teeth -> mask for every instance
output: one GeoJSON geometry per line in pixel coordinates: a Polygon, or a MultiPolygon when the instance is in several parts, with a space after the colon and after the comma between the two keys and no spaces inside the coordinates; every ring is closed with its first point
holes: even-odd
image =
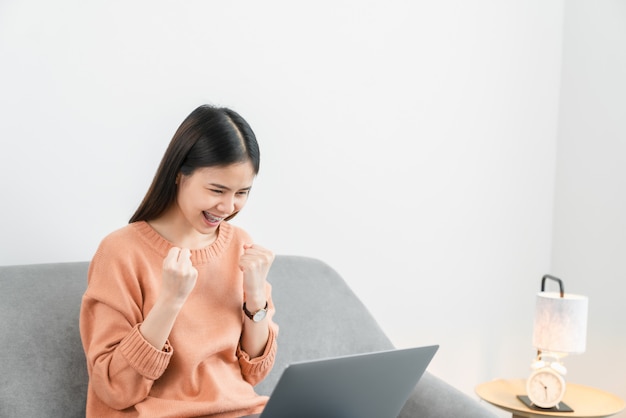
{"type": "Polygon", "coordinates": [[[207,212],[203,212],[203,213],[207,220],[208,220],[213,223],[220,222],[225,218],[217,217],[216,217],[207,212]]]}

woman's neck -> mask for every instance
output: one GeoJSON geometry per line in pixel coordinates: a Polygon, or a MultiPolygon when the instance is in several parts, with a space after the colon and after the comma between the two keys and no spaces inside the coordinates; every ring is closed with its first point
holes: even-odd
{"type": "Polygon", "coordinates": [[[162,237],[176,246],[181,248],[196,249],[200,249],[208,247],[217,239],[219,228],[212,234],[204,234],[199,232],[188,223],[185,218],[179,215],[174,208],[172,208],[156,219],[148,221],[148,224],[162,237]]]}

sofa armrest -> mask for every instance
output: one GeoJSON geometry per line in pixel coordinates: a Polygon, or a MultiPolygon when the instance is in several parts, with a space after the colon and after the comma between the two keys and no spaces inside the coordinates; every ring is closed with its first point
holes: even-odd
{"type": "Polygon", "coordinates": [[[427,371],[424,374],[410,396],[402,410],[398,418],[417,418],[421,417],[438,418],[462,417],[465,418],[496,418],[496,415],[491,412],[482,405],[476,400],[468,396],[427,371]]]}

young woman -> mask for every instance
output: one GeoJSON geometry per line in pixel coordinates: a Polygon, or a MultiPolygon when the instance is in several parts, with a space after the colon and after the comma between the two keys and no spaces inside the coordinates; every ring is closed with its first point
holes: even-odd
{"type": "Polygon", "coordinates": [[[88,285],[80,311],[80,330],[88,366],[89,378],[86,417],[237,417],[261,412],[268,399],[254,393],[253,386],[267,375],[274,363],[278,327],[272,321],[274,310],[267,275],[274,258],[272,252],[254,243],[244,231],[228,223],[245,205],[259,167],[259,150],[253,131],[242,117],[232,110],[204,105],[194,110],[183,122],[175,134],[163,158],[147,194],[127,226],[108,235],[101,243],[89,267],[88,285]]]}

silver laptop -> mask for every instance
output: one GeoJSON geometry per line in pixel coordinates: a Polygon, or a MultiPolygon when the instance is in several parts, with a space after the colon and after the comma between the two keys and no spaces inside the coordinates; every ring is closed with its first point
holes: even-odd
{"type": "Polygon", "coordinates": [[[424,347],[392,350],[295,363],[288,366],[283,372],[262,414],[250,417],[271,418],[396,418],[438,349],[438,345],[424,347]]]}

